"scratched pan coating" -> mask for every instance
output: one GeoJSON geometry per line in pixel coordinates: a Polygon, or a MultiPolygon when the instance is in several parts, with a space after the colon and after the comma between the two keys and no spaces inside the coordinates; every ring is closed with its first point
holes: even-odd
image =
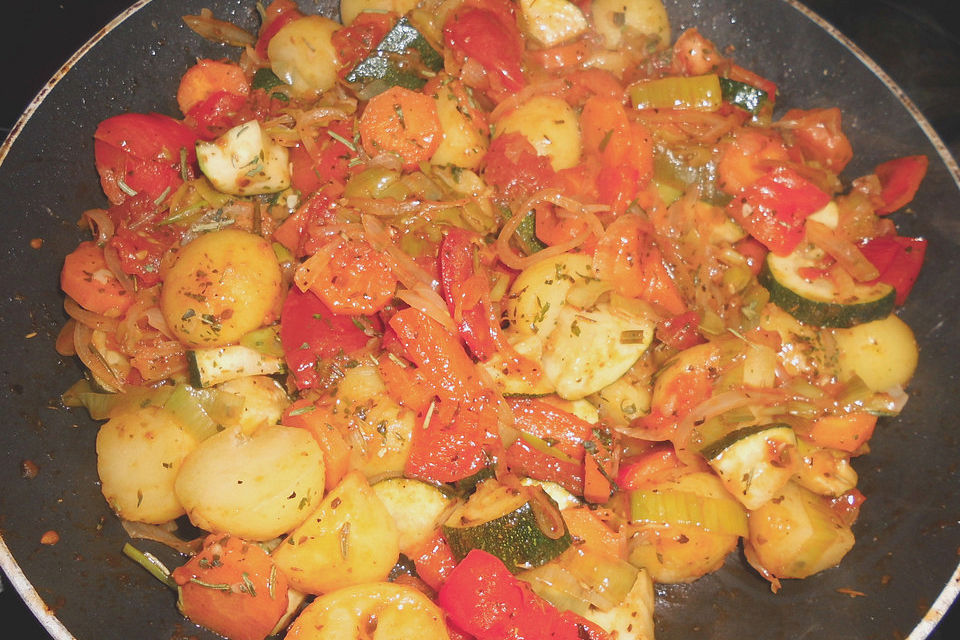
{"type": "MultiPolygon", "coordinates": [[[[911,399],[900,418],[882,420],[868,456],[854,460],[867,501],[854,528],[858,543],[839,567],[803,581],[787,581],[778,595],[734,553],[720,571],[691,585],[658,587],[657,626],[659,640],[828,637],[837,640],[901,637],[924,638],[954,596],[960,517],[955,425],[960,409],[960,347],[956,329],[960,324],[960,199],[955,165],[926,121],[898,97],[902,93],[863,56],[808,11],[782,0],[667,0],[675,35],[693,25],[722,47],[733,47],[738,62],[774,80],[780,87],[779,105],[803,108],[839,106],[856,155],[844,176],[851,178],[869,172],[877,162],[922,152],[931,158],[930,171],[911,209],[918,215],[896,215],[903,234],[929,239],[927,263],[902,317],[915,329],[921,348],[919,370],[910,388],[911,399]]],[[[99,493],[94,447],[96,427],[83,412],[61,408],[57,397],[82,373],[77,362],[57,356],[52,344],[65,318],[57,282],[62,259],[84,236],[75,223],[83,209],[105,205],[93,163],[92,136],[99,120],[124,111],[158,111],[176,115],[175,91],[180,76],[198,56],[222,57],[234,51],[204,41],[182,25],[180,17],[206,8],[253,31],[258,23],[252,0],[168,0],[139,3],[79,52],[42,93],[0,153],[0,219],[3,225],[0,390],[4,420],[0,433],[0,565],[54,638],[88,640],[216,638],[178,615],[172,593],[121,554],[126,535],[99,493]],[[21,466],[28,459],[40,468],[34,479],[23,478],[21,466]],[[61,535],[57,545],[40,545],[41,536],[52,529],[61,535]],[[45,240],[41,250],[29,247],[33,237],[45,240]]],[[[176,565],[175,557],[156,544],[137,544],[176,565]]],[[[304,10],[333,4],[303,2],[304,10]]]]}

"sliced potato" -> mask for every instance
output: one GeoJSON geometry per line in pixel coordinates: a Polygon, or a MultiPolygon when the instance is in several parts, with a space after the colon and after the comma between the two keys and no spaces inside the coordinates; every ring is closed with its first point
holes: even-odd
{"type": "Polygon", "coordinates": [[[286,574],[291,584],[298,590],[312,594],[322,594],[353,585],[384,580],[399,558],[399,534],[391,516],[362,473],[355,471],[346,475],[339,485],[329,492],[317,509],[278,546],[273,555],[278,568],[286,574]]]}
{"type": "Polygon", "coordinates": [[[273,72],[291,87],[293,94],[302,96],[328,90],[336,84],[339,61],[336,48],[332,42],[332,35],[341,28],[340,24],[323,16],[310,15],[292,21],[283,26],[271,39],[268,46],[268,54],[273,72]]]}
{"type": "Polygon", "coordinates": [[[475,111],[467,104],[462,104],[463,100],[468,99],[465,88],[459,87],[457,91],[451,88],[451,83],[460,81],[447,80],[438,87],[434,95],[443,135],[440,143],[430,160],[431,164],[440,166],[451,165],[466,169],[477,169],[488,147],[488,137],[485,132],[485,124],[475,121],[475,111]]]}
{"type": "Polygon", "coordinates": [[[555,170],[560,170],[573,167],[579,162],[582,149],[581,136],[578,117],[576,113],[565,100],[554,96],[534,96],[496,122],[496,136],[513,132],[520,133],[529,141],[540,156],[546,156],[555,170]]]}
{"type": "Polygon", "coordinates": [[[167,325],[177,338],[190,347],[214,347],[236,342],[241,336],[271,321],[282,290],[280,266],[269,241],[259,236],[235,229],[227,229],[201,235],[182,248],[174,264],[167,273],[161,289],[160,308],[167,325]]]}
{"type": "Polygon", "coordinates": [[[284,411],[290,404],[290,400],[284,388],[275,379],[265,376],[244,376],[220,384],[218,388],[223,391],[241,397],[244,401],[241,415],[239,419],[239,424],[243,432],[249,434],[264,425],[275,425],[279,423],[284,411]]]}
{"type": "Polygon", "coordinates": [[[412,639],[425,640],[448,640],[449,636],[443,611],[423,593],[409,586],[394,583],[376,582],[342,588],[315,599],[308,605],[294,622],[286,636],[286,640],[365,640],[369,638],[388,640],[412,639]]]}
{"type": "Polygon", "coordinates": [[[253,541],[270,540],[291,530],[305,519],[322,497],[324,486],[324,470],[323,455],[319,446],[307,430],[268,424],[247,436],[236,426],[205,439],[185,460],[176,479],[175,490],[189,517],[196,526],[209,531],[228,533],[253,541]]]}
{"type": "Polygon", "coordinates": [[[626,30],[651,37],[657,49],[665,48],[670,42],[670,26],[668,14],[661,0],[592,0],[591,11],[596,31],[600,34],[607,49],[614,50],[620,48],[626,30]]]}
{"type": "Polygon", "coordinates": [[[854,375],[859,376],[871,391],[883,392],[899,386],[904,386],[911,380],[917,365],[919,356],[917,344],[912,329],[897,316],[892,314],[884,319],[862,324],[846,329],[837,329],[832,332],[838,348],[841,379],[848,380],[854,375]]]}
{"type": "Polygon", "coordinates": [[[578,6],[567,0],[519,0],[520,12],[523,20],[522,27],[525,34],[543,47],[552,47],[574,39],[586,31],[589,26],[585,16],[578,6]]]}
{"type": "Polygon", "coordinates": [[[113,510],[123,519],[154,524],[165,523],[182,515],[185,511],[174,491],[174,484],[184,459],[197,446],[197,442],[172,414],[158,407],[149,406],[129,413],[124,413],[109,420],[100,427],[96,440],[97,464],[102,493],[113,510]]]}
{"type": "Polygon", "coordinates": [[[535,262],[520,273],[512,285],[506,301],[506,314],[514,331],[521,335],[536,334],[544,338],[553,331],[562,308],[566,303],[567,293],[577,284],[581,284],[595,279],[591,258],[587,255],[575,253],[566,253],[535,262]]]}

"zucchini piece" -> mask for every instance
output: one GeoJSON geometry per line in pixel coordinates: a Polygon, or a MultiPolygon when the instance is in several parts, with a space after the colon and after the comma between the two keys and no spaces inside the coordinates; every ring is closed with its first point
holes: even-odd
{"type": "Polygon", "coordinates": [[[885,283],[866,284],[856,283],[849,292],[841,293],[829,278],[808,279],[802,274],[805,269],[817,270],[823,266],[824,254],[810,245],[802,245],[787,256],[778,256],[772,253],[768,254],[758,278],[761,285],[768,289],[771,301],[803,323],[830,328],[846,328],[887,317],[893,311],[896,293],[893,287],[885,283]]]}
{"type": "Polygon", "coordinates": [[[251,348],[239,344],[220,347],[198,349],[187,351],[187,355],[191,384],[198,388],[207,388],[226,381],[245,376],[278,374],[286,371],[285,361],[280,357],[267,355],[251,348]]]}
{"type": "Polygon", "coordinates": [[[746,83],[721,77],[719,80],[723,100],[743,109],[753,115],[757,115],[767,102],[769,97],[766,91],[753,86],[746,83]]]}
{"type": "Polygon", "coordinates": [[[453,503],[453,499],[440,488],[416,479],[401,477],[394,477],[373,483],[372,488],[395,521],[399,535],[399,547],[401,553],[406,553],[432,536],[453,503]]]}
{"type": "Polygon", "coordinates": [[[253,120],[232,128],[213,141],[199,141],[195,144],[199,168],[217,190],[232,195],[245,196],[280,192],[290,186],[289,154],[286,148],[274,142],[263,129],[259,121],[253,120]]]}
{"type": "Polygon", "coordinates": [[[346,76],[346,82],[353,84],[359,98],[367,100],[393,86],[399,86],[413,90],[420,90],[426,83],[428,78],[443,69],[443,58],[412,23],[406,17],[402,17],[384,37],[369,56],[357,64],[346,76]]]}
{"type": "Polygon", "coordinates": [[[503,485],[494,479],[483,482],[466,502],[456,508],[442,528],[454,555],[460,561],[472,549],[481,549],[500,558],[512,573],[540,566],[557,557],[571,545],[572,539],[555,502],[539,487],[515,487],[503,485]]]}
{"type": "Polygon", "coordinates": [[[755,509],[772,498],[790,479],[799,469],[799,458],[796,434],[790,426],[780,423],[745,427],[729,434],[702,449],[701,453],[721,479],[728,490],[748,509],[755,509]]]}

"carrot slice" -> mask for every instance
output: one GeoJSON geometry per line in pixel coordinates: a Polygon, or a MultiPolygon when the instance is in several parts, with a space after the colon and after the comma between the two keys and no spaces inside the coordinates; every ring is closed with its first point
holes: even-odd
{"type": "Polygon", "coordinates": [[[242,96],[247,96],[251,88],[242,70],[238,64],[207,59],[199,59],[197,64],[189,68],[184,74],[181,79],[176,96],[178,105],[183,114],[187,114],[195,106],[217,92],[223,91],[242,96]]]}
{"type": "Polygon", "coordinates": [[[362,240],[340,240],[331,247],[323,249],[305,262],[301,268],[305,281],[310,283],[309,287],[327,306],[334,314],[353,315],[372,315],[387,305],[395,293],[397,280],[388,266],[372,246],[362,240]],[[315,265],[316,271],[310,273],[315,265]]]}
{"type": "Polygon", "coordinates": [[[373,156],[383,153],[395,153],[402,159],[406,168],[412,168],[431,157],[438,147],[442,138],[442,129],[435,100],[424,94],[396,86],[370,99],[360,119],[359,126],[362,144],[367,153],[373,156]]]}
{"type": "Polygon", "coordinates": [[[108,267],[102,248],[92,241],[85,241],[66,257],[61,274],[61,289],[82,307],[92,312],[113,317],[121,316],[132,304],[133,299],[108,267]]]}

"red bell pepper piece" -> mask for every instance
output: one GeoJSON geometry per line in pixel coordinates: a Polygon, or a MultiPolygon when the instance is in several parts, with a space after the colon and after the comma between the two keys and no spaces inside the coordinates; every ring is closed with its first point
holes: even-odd
{"type": "Polygon", "coordinates": [[[500,12],[490,9],[466,5],[449,16],[444,27],[444,35],[448,46],[459,53],[480,63],[488,73],[498,80],[507,91],[516,91],[525,85],[521,64],[523,45],[515,20],[508,9],[500,12]]]}
{"type": "Polygon", "coordinates": [[[185,158],[191,170],[196,162],[195,145],[197,136],[189,127],[171,117],[155,113],[126,113],[108,118],[100,123],[94,135],[95,160],[104,193],[113,204],[119,204],[131,196],[130,191],[145,194],[155,199],[165,193],[170,193],[182,184],[181,165],[181,150],[185,150],[185,158]]]}
{"type": "MultiPolygon", "coordinates": [[[[280,337],[286,361],[299,389],[315,387],[319,383],[317,367],[318,360],[335,356],[340,353],[349,353],[365,347],[370,338],[361,328],[353,317],[333,314],[317,295],[309,291],[303,292],[293,286],[285,299],[281,312],[280,337]]],[[[378,322],[373,316],[365,319],[374,330],[378,328],[378,322]]]]}
{"type": "Polygon", "coordinates": [[[644,488],[682,467],[681,463],[672,444],[664,442],[655,444],[645,452],[626,458],[621,461],[617,477],[617,486],[624,491],[631,491],[644,488]]]}
{"type": "Polygon", "coordinates": [[[490,300],[490,288],[486,270],[482,264],[475,265],[475,254],[482,241],[478,234],[453,226],[447,232],[440,246],[438,256],[442,290],[452,316],[458,325],[460,335],[473,355],[480,360],[486,360],[505,346],[497,319],[497,314],[490,300]]]}
{"type": "Polygon", "coordinates": [[[728,214],[756,239],[777,255],[788,255],[802,240],[804,233],[804,221],[811,214],[827,205],[831,197],[794,170],[787,167],[778,167],[742,189],[727,207],[728,214]]]}
{"type": "Polygon", "coordinates": [[[437,601],[455,625],[480,640],[579,640],[584,637],[600,640],[609,636],[594,624],[570,612],[562,612],[534,593],[528,584],[516,578],[497,557],[475,548],[452,570],[438,593],[437,601]]]}
{"type": "Polygon", "coordinates": [[[881,236],[867,240],[858,246],[867,259],[876,267],[880,274],[874,282],[884,282],[894,287],[896,291],[896,305],[903,305],[913,286],[920,272],[925,256],[927,241],[921,238],[913,238],[898,236],[881,236]]]}
{"type": "Polygon", "coordinates": [[[884,204],[875,211],[879,214],[886,214],[897,210],[908,204],[914,197],[926,173],[929,161],[926,155],[914,155],[888,161],[877,166],[874,171],[881,184],[881,198],[884,204]]]}

